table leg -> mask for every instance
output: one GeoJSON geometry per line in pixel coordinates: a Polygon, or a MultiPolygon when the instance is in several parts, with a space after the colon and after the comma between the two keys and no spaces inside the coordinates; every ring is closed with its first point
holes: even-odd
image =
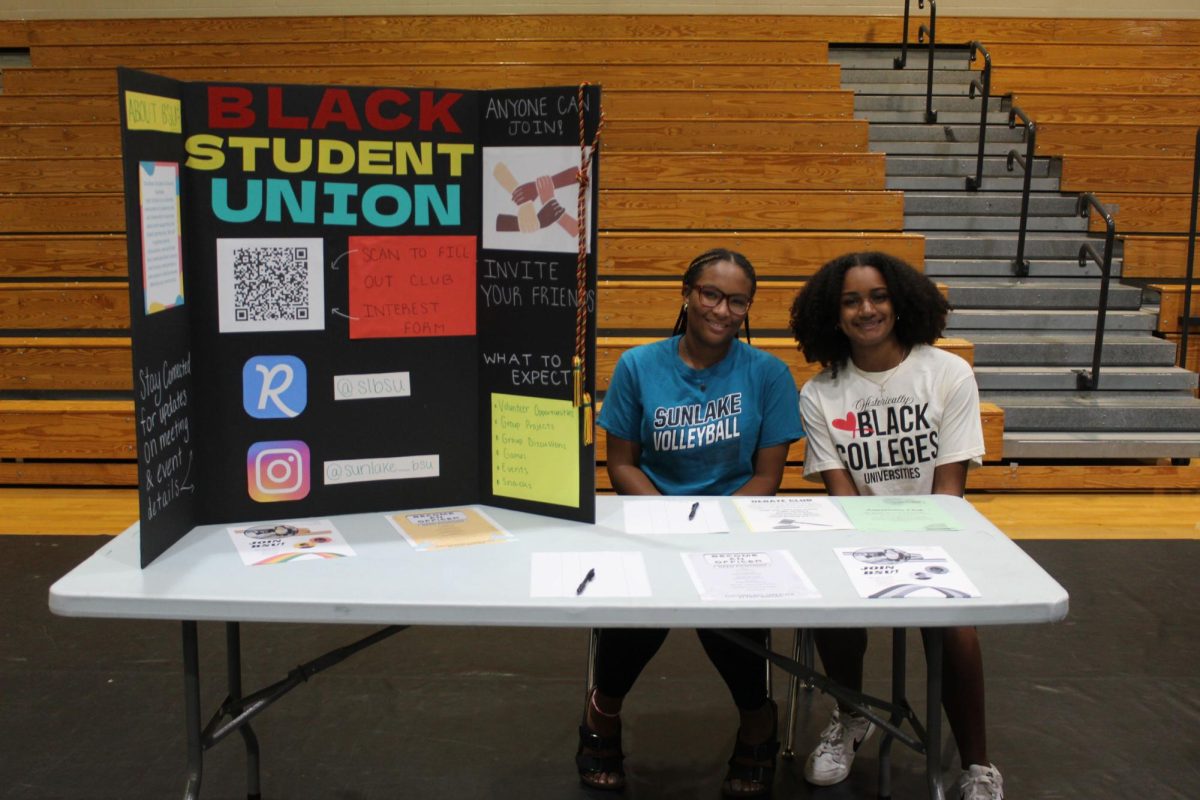
{"type": "Polygon", "coordinates": [[[598,641],[600,634],[600,629],[594,628],[589,629],[588,642],[588,649],[585,682],[584,702],[585,708],[590,697],[590,693],[595,681],[595,662],[598,649],[598,641]]]}
{"type": "Polygon", "coordinates": [[[183,621],[182,626],[185,708],[185,723],[187,739],[187,779],[184,800],[198,800],[201,782],[203,753],[200,712],[197,624],[193,621],[183,621]]]}
{"type": "MultiPolygon", "coordinates": [[[[236,716],[244,710],[241,704],[242,692],[241,667],[240,623],[228,622],[226,626],[227,660],[227,679],[232,713],[236,716]]],[[[257,738],[248,721],[239,727],[239,732],[243,740],[246,752],[247,784],[247,800],[261,800],[259,747],[257,738]]]]}
{"type": "Polygon", "coordinates": [[[942,685],[943,643],[943,628],[928,628],[926,633],[927,688],[926,711],[926,776],[931,800],[944,800],[945,795],[941,783],[941,765],[940,761],[941,743],[941,707],[942,685]]]}
{"type": "MultiPolygon", "coordinates": [[[[799,702],[800,677],[789,671],[788,694],[785,715],[785,731],[782,754],[784,758],[790,760],[795,758],[794,746],[799,702]]],[[[803,648],[805,633],[796,628],[793,642],[792,659],[811,667],[811,661],[805,662],[803,648]]],[[[806,688],[811,689],[811,683],[806,688]]]]}
{"type": "MultiPolygon", "coordinates": [[[[895,708],[889,718],[894,725],[899,725],[903,718],[900,708],[907,707],[906,686],[906,629],[896,627],[892,632],[892,689],[891,700],[895,708]]],[[[879,784],[878,795],[881,800],[888,800],[892,795],[891,778],[891,748],[895,738],[886,731],[879,746],[879,784]]]]}

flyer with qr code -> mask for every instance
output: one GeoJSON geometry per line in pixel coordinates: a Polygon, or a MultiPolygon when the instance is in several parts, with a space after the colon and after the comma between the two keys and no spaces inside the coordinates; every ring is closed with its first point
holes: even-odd
{"type": "Polygon", "coordinates": [[[283,517],[318,519],[340,514],[487,505],[585,522],[595,519],[596,275],[601,93],[596,85],[464,90],[426,87],[184,81],[124,68],[118,70],[129,274],[142,564],[147,564],[196,525],[283,517]]]}

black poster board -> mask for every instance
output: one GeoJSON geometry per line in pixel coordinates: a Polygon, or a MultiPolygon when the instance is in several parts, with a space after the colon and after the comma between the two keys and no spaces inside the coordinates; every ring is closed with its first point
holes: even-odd
{"type": "Polygon", "coordinates": [[[142,563],[147,564],[196,525],[483,503],[576,520],[594,521],[594,453],[590,399],[594,397],[597,155],[580,143],[594,141],[599,120],[599,89],[578,87],[485,91],[374,87],[185,83],[131,70],[119,70],[139,464],[142,563]],[[579,212],[580,167],[586,168],[583,220],[579,212]],[[578,258],[581,227],[586,256],[578,258]]]}

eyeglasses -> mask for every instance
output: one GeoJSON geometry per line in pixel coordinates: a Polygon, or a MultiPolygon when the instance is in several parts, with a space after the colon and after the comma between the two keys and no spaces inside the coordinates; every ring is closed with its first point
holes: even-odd
{"type": "Polygon", "coordinates": [[[711,285],[697,285],[695,288],[698,293],[700,303],[706,308],[715,308],[721,304],[722,300],[726,302],[730,313],[739,316],[747,313],[752,302],[752,298],[746,295],[738,294],[728,294],[711,285]]]}

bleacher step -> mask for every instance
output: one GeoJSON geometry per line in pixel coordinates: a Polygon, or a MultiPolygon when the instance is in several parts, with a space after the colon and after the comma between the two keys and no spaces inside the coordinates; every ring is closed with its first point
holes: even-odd
{"type": "MultiPolygon", "coordinates": [[[[906,195],[904,199],[904,211],[906,215],[956,214],[967,215],[987,214],[994,215],[1020,215],[1021,197],[1012,193],[982,192],[961,192],[955,193],[926,193],[906,195]]],[[[1029,212],[1031,221],[1049,216],[1075,217],[1076,198],[1058,193],[1041,193],[1030,195],[1029,212]]]]}
{"type": "Polygon", "coordinates": [[[1121,459],[1186,459],[1200,457],[1200,438],[1194,433],[1162,431],[1116,432],[1031,431],[1007,432],[1003,436],[1003,454],[1006,459],[1067,459],[1090,460],[1121,459]]]}
{"type": "MultiPolygon", "coordinates": [[[[1012,263],[1016,250],[1016,235],[1011,238],[1006,257],[992,258],[926,258],[924,271],[927,276],[938,280],[954,277],[1010,277],[1014,275],[1012,263]]],[[[1029,278],[1066,278],[1101,277],[1101,268],[1089,260],[1083,268],[1079,266],[1077,260],[1057,259],[1032,259],[1029,268],[1029,278]]],[[[1113,274],[1119,274],[1120,264],[1114,265],[1113,274]]]]}
{"type": "MultiPolygon", "coordinates": [[[[919,68],[915,68],[910,60],[908,67],[899,70],[883,66],[858,66],[846,63],[840,64],[843,83],[868,84],[912,84],[924,87],[928,79],[926,59],[922,58],[919,68]]],[[[935,57],[933,77],[935,87],[958,82],[967,76],[965,80],[970,81],[971,73],[965,58],[958,64],[940,64],[935,57]]]]}
{"type": "MultiPolygon", "coordinates": [[[[1090,364],[1086,367],[1064,366],[996,366],[975,364],[974,371],[980,391],[1003,392],[1072,392],[1077,390],[1077,376],[1081,369],[1090,369],[1090,364]]],[[[1197,386],[1196,374],[1178,367],[1110,366],[1101,364],[1101,385],[1105,391],[1166,392],[1191,393],[1197,386]]]]}
{"type": "MultiPolygon", "coordinates": [[[[1087,367],[1091,364],[1094,348],[1094,334],[1040,331],[1020,332],[971,331],[959,330],[955,334],[972,342],[974,346],[974,364],[980,366],[1019,366],[1023,365],[1087,367]]],[[[1176,348],[1173,343],[1149,335],[1109,332],[1104,337],[1101,354],[1101,365],[1146,366],[1170,367],[1174,365],[1176,348]]]]}
{"type": "MultiPolygon", "coordinates": [[[[978,114],[974,119],[975,125],[952,125],[941,119],[936,125],[899,123],[895,124],[871,124],[869,132],[869,141],[873,143],[887,141],[918,141],[972,142],[978,144],[978,114]]],[[[990,121],[986,132],[986,142],[1004,142],[1015,146],[1023,141],[1023,130],[1019,128],[1011,129],[1000,121],[990,121]]]]}
{"type": "MultiPolygon", "coordinates": [[[[926,258],[1014,258],[1016,250],[1016,235],[992,236],[968,236],[950,233],[937,233],[926,236],[926,258]]],[[[1103,238],[1095,236],[1086,238],[1034,233],[1027,236],[1025,246],[1025,257],[1031,259],[1059,259],[1064,260],[1077,259],[1081,243],[1087,241],[1100,253],[1103,248],[1103,238]]],[[[1121,246],[1119,242],[1115,246],[1114,258],[1120,258],[1121,246]]],[[[1114,276],[1119,270],[1114,266],[1114,276]]]]}
{"type": "MultiPolygon", "coordinates": [[[[990,215],[906,215],[904,217],[904,230],[921,233],[941,231],[968,231],[985,232],[1018,231],[1020,227],[1020,216],[990,215]]],[[[1030,217],[1027,226],[1027,231],[1056,232],[1071,232],[1086,233],[1088,224],[1086,219],[1061,216],[1052,217],[1030,217]]]]}
{"type": "MultiPolygon", "coordinates": [[[[924,85],[920,95],[901,95],[891,94],[877,95],[856,93],[854,104],[855,111],[923,111],[925,104],[924,85]]],[[[959,112],[974,112],[977,119],[980,112],[981,97],[971,98],[967,96],[945,95],[936,99],[935,103],[939,110],[959,112]]],[[[989,97],[989,116],[1002,114],[1002,97],[989,97]]]]}
{"type": "MultiPolygon", "coordinates": [[[[924,113],[922,104],[922,111],[879,111],[861,112],[858,117],[867,120],[873,124],[892,124],[911,125],[924,123],[924,113]]],[[[973,124],[978,127],[979,116],[978,111],[973,112],[939,111],[935,100],[933,109],[938,112],[936,124],[958,126],[965,126],[973,124]]]]}
{"type": "Polygon", "coordinates": [[[1191,435],[1200,443],[1200,401],[1193,397],[1172,394],[1150,393],[1108,392],[1102,391],[1041,394],[1035,393],[981,392],[981,401],[995,403],[1005,411],[1005,433],[1018,431],[1133,432],[1169,431],[1191,435]]]}
{"type": "MultiPolygon", "coordinates": [[[[958,189],[964,189],[966,176],[974,174],[974,167],[957,176],[907,176],[887,177],[885,183],[887,189],[905,191],[948,191],[958,189]]],[[[988,190],[1018,192],[1022,190],[1023,179],[1019,177],[992,176],[985,178],[988,190]]],[[[1052,192],[1059,190],[1060,180],[1056,177],[1036,177],[1031,180],[1031,190],[1039,192],[1052,192]]]]}
{"type": "MultiPolygon", "coordinates": [[[[971,337],[965,331],[977,332],[1017,330],[1024,331],[1094,331],[1097,314],[1095,309],[1086,310],[1058,309],[1043,310],[1031,309],[1007,310],[991,308],[956,308],[951,311],[947,328],[948,335],[971,337]]],[[[1149,334],[1155,329],[1157,322],[1156,313],[1144,310],[1110,310],[1106,314],[1106,330],[1110,332],[1135,332],[1149,334]]]]}
{"type": "MultiPolygon", "coordinates": [[[[977,278],[966,277],[945,279],[950,303],[958,308],[1027,309],[1085,309],[1098,307],[1101,280],[1084,278],[1072,280],[1005,278],[977,278]]],[[[1141,303],[1141,292],[1139,288],[1112,282],[1109,286],[1107,310],[1137,310],[1141,303]]]]}
{"type": "MultiPolygon", "coordinates": [[[[974,174],[977,162],[975,158],[930,155],[888,155],[886,159],[887,176],[916,176],[967,175],[974,174]]],[[[1006,166],[1006,159],[997,157],[984,157],[984,176],[1012,176],[1006,166]]],[[[1051,159],[1038,158],[1034,160],[1032,174],[1036,178],[1058,174],[1058,165],[1051,159]]]]}
{"type": "MultiPolygon", "coordinates": [[[[934,139],[908,141],[882,140],[870,140],[868,145],[870,152],[882,152],[891,155],[918,155],[976,157],[978,152],[978,140],[963,142],[948,141],[940,138],[934,139]]],[[[985,143],[985,157],[1006,157],[1009,151],[1015,147],[1021,147],[1017,143],[1001,141],[993,141],[989,138],[985,143]]]]}
{"type": "MultiPolygon", "coordinates": [[[[898,44],[875,49],[871,48],[830,46],[829,60],[840,65],[845,69],[867,68],[872,69],[893,69],[895,60],[900,54],[900,48],[898,44]]],[[[960,46],[937,46],[934,56],[935,69],[962,69],[968,65],[968,50],[960,46]]],[[[928,61],[928,48],[920,44],[909,42],[905,67],[902,71],[908,72],[926,70],[928,61]]],[[[895,34],[899,38],[899,29],[895,34]]]]}

